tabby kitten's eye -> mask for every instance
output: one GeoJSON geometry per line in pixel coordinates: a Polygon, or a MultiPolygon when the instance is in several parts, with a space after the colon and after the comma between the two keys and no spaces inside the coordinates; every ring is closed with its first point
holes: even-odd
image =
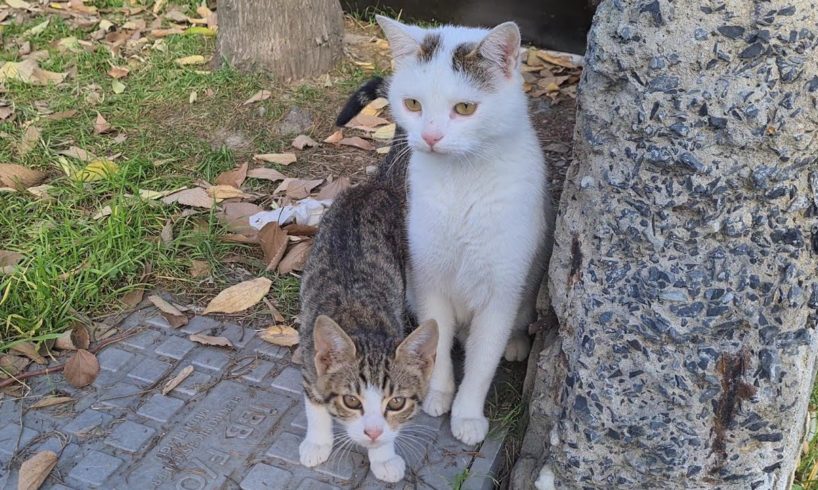
{"type": "Polygon", "coordinates": [[[343,395],[343,403],[349,408],[355,410],[361,408],[361,404],[360,400],[356,397],[351,395],[343,395]]]}
{"type": "Polygon", "coordinates": [[[406,399],[403,397],[395,397],[390,399],[387,405],[387,409],[394,411],[399,411],[404,407],[406,403],[406,399]]]}
{"type": "Polygon", "coordinates": [[[456,113],[466,116],[471,115],[476,111],[477,104],[473,103],[462,102],[455,105],[454,109],[456,113]]]}
{"type": "Polygon", "coordinates": [[[412,112],[420,112],[421,110],[421,104],[418,100],[410,98],[406,98],[408,99],[404,99],[404,104],[407,109],[412,112]]]}

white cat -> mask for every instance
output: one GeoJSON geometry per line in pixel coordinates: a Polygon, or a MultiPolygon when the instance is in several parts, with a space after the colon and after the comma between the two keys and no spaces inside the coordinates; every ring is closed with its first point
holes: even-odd
{"type": "Polygon", "coordinates": [[[410,298],[420,320],[435,319],[439,327],[437,358],[423,410],[436,417],[452,409],[451,432],[464,443],[475,444],[485,439],[489,425],[484,413],[484,401],[502,355],[511,360],[524,360],[530,348],[527,327],[535,318],[536,297],[548,253],[547,232],[553,220],[544,158],[528,114],[528,102],[520,72],[520,33],[515,23],[506,22],[491,30],[453,26],[425,29],[380,16],[376,18],[388,38],[396,66],[389,88],[390,107],[397,124],[405,130],[412,151],[408,171],[408,234],[411,268],[410,298]],[[466,328],[464,377],[455,397],[455,382],[450,349],[459,327],[466,328]]]}

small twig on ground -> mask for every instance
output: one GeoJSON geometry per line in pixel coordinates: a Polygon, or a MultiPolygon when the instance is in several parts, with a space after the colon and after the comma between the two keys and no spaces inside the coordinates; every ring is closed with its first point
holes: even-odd
{"type": "MultiPolygon", "coordinates": [[[[0,381],[0,388],[4,388],[26,379],[38,376],[50,374],[63,371],[66,364],[59,365],[35,371],[20,374],[15,377],[0,381]]],[[[111,337],[102,341],[95,346],[89,349],[89,352],[95,354],[106,347],[141,332],[144,328],[136,328],[111,337]]]]}

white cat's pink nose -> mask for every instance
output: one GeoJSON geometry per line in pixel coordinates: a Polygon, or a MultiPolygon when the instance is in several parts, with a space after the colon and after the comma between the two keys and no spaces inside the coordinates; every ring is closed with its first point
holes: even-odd
{"type": "Polygon", "coordinates": [[[431,147],[432,147],[437,143],[443,138],[443,134],[439,132],[433,131],[425,131],[421,133],[423,140],[431,147]]]}
{"type": "Polygon", "coordinates": [[[383,429],[378,427],[369,427],[364,429],[364,433],[369,437],[371,441],[375,442],[378,438],[383,432],[383,429]]]}

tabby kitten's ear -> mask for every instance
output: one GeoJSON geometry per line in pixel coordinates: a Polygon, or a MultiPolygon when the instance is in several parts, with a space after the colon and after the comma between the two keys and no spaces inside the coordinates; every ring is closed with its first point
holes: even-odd
{"type": "Polygon", "coordinates": [[[425,379],[430,377],[435,362],[438,337],[438,327],[436,321],[432,319],[424,322],[418,327],[397,347],[396,354],[396,361],[406,363],[415,364],[419,364],[425,379]]]}
{"type": "Polygon", "coordinates": [[[376,15],[376,20],[382,29],[387,39],[395,61],[398,62],[407,57],[416,54],[420,48],[420,42],[416,37],[418,34],[418,28],[414,26],[409,26],[397,21],[381,15],[376,15]]]}
{"type": "Polygon", "coordinates": [[[335,372],[345,365],[354,363],[356,352],[355,344],[336,322],[324,315],[320,315],[316,320],[313,333],[315,350],[315,356],[314,360],[317,373],[320,376],[329,372],[335,372]]]}
{"type": "Polygon", "coordinates": [[[509,21],[501,24],[492,29],[480,43],[478,49],[481,55],[485,58],[495,63],[506,77],[511,77],[514,71],[519,68],[520,61],[519,51],[520,53],[521,36],[518,26],[513,22],[509,21]]]}

